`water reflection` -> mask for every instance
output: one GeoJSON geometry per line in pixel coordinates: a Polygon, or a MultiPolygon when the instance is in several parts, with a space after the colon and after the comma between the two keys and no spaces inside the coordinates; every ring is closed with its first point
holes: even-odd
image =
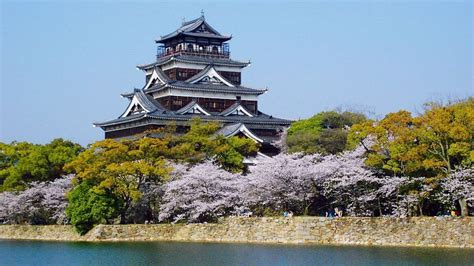
{"type": "Polygon", "coordinates": [[[64,242],[21,241],[0,241],[0,265],[162,265],[470,265],[474,260],[474,250],[464,249],[408,248],[391,248],[325,246],[307,245],[272,245],[238,244],[196,243],[161,242],[128,242],[106,243],[64,242]]]}

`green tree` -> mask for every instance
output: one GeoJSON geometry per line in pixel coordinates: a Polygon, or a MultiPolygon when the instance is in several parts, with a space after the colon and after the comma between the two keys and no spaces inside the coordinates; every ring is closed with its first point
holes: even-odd
{"type": "Polygon", "coordinates": [[[103,196],[108,195],[113,196],[116,202],[120,202],[117,212],[120,213],[121,223],[127,223],[127,212],[132,204],[140,199],[141,195],[140,188],[146,182],[151,182],[160,183],[165,181],[170,170],[166,165],[163,156],[166,147],[165,142],[158,138],[150,138],[147,137],[136,140],[131,140],[117,141],[108,139],[94,143],[91,147],[82,153],[73,161],[67,165],[67,168],[73,170],[76,174],[76,183],[87,182],[93,184],[93,191],[99,195],[103,196]]]}
{"type": "Polygon", "coordinates": [[[343,151],[346,147],[348,128],[355,124],[359,123],[366,120],[365,115],[351,112],[344,112],[331,111],[327,112],[321,112],[308,119],[300,120],[293,123],[289,129],[286,141],[290,152],[302,152],[310,154],[314,153],[331,154],[335,154],[343,151]]]}
{"type": "Polygon", "coordinates": [[[94,192],[94,186],[92,182],[84,181],[75,187],[68,195],[68,199],[69,203],[67,208],[66,213],[70,220],[70,222],[76,229],[82,235],[86,233],[96,225],[102,223],[106,223],[117,216],[117,211],[121,203],[118,199],[109,193],[98,193],[94,192]]]}
{"type": "Polygon", "coordinates": [[[420,149],[424,150],[423,163],[425,169],[432,170],[446,174],[451,173],[456,166],[471,167],[474,161],[474,98],[471,97],[463,101],[444,106],[440,104],[432,103],[426,104],[426,112],[416,120],[418,130],[417,135],[420,145],[420,149]]]}
{"type": "Polygon", "coordinates": [[[115,211],[107,211],[107,219],[114,218],[113,215],[119,215],[121,224],[129,221],[128,214],[133,204],[138,202],[142,198],[143,185],[152,183],[159,185],[167,181],[168,174],[172,170],[166,165],[166,160],[182,161],[190,163],[196,163],[211,159],[216,160],[221,166],[229,171],[237,172],[242,171],[244,167],[243,162],[244,156],[255,154],[258,150],[258,146],[251,139],[236,137],[226,138],[221,135],[216,134],[220,126],[214,123],[203,123],[199,120],[193,120],[190,125],[190,129],[184,134],[177,134],[175,126],[171,125],[163,129],[147,132],[140,138],[120,141],[108,139],[94,143],[66,166],[67,170],[76,173],[75,181],[81,188],[77,190],[78,195],[89,193],[94,193],[96,201],[82,201],[77,197],[69,197],[71,205],[68,210],[71,220],[76,219],[74,223],[89,228],[99,221],[104,221],[103,217],[88,216],[83,213],[82,209],[89,210],[93,204],[100,204],[104,201],[111,202],[107,206],[115,211]],[[83,183],[87,184],[88,191],[85,190],[83,183]]]}
{"type": "Polygon", "coordinates": [[[411,113],[403,110],[398,112],[389,114],[379,121],[370,121],[354,125],[349,132],[348,141],[348,146],[352,148],[360,144],[364,144],[369,138],[373,144],[367,148],[369,152],[366,162],[367,165],[387,171],[388,173],[415,176],[444,176],[451,172],[457,167],[471,167],[474,160],[473,152],[474,146],[474,98],[469,98],[463,101],[446,105],[427,103],[425,112],[417,117],[412,117],[411,113]]]}
{"type": "Polygon", "coordinates": [[[253,140],[246,138],[235,136],[227,138],[216,133],[221,126],[219,123],[203,123],[200,119],[195,119],[190,122],[189,130],[183,135],[172,134],[170,129],[165,129],[168,137],[164,137],[165,141],[167,139],[169,150],[167,154],[168,159],[179,160],[194,164],[209,159],[214,159],[225,169],[232,172],[240,172],[244,170],[243,160],[245,156],[255,155],[260,147],[253,140]]]}
{"type": "Polygon", "coordinates": [[[65,174],[64,165],[74,159],[83,149],[80,145],[72,142],[61,139],[56,139],[45,145],[37,145],[25,142],[13,142],[10,144],[0,143],[0,178],[1,190],[8,190],[12,191],[25,189],[28,183],[35,181],[51,181],[60,177],[65,174]]]}

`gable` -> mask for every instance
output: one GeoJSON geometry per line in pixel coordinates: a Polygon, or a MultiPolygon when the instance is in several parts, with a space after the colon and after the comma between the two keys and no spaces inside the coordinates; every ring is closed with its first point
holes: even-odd
{"type": "Polygon", "coordinates": [[[164,77],[162,76],[165,74],[161,73],[159,73],[157,72],[162,70],[157,70],[157,68],[154,68],[152,73],[147,83],[144,88],[145,89],[146,89],[154,85],[162,85],[166,83],[166,81],[164,77]],[[160,75],[161,74],[163,75],[160,75]]]}
{"type": "Polygon", "coordinates": [[[222,112],[221,115],[226,116],[234,115],[239,116],[244,116],[253,117],[254,115],[245,108],[238,102],[232,106],[222,112]]]}
{"type": "Polygon", "coordinates": [[[240,105],[239,106],[235,108],[235,109],[228,113],[223,116],[226,116],[233,115],[246,116],[253,117],[253,115],[240,105]]]}
{"type": "Polygon", "coordinates": [[[189,104],[176,112],[179,114],[193,114],[208,115],[206,116],[212,115],[209,113],[196,102],[195,103],[194,101],[189,104]]]}
{"type": "Polygon", "coordinates": [[[202,16],[201,18],[196,21],[199,24],[192,26],[188,27],[188,29],[186,30],[184,30],[184,32],[201,33],[211,34],[220,36],[221,34],[207,23],[202,16]]]}
{"type": "Polygon", "coordinates": [[[203,72],[196,74],[196,76],[191,78],[186,81],[192,84],[212,84],[223,85],[231,87],[236,87],[232,83],[227,80],[214,69],[214,67],[207,67],[207,68],[203,70],[203,72]]]}
{"type": "Polygon", "coordinates": [[[234,124],[226,125],[217,131],[216,134],[222,135],[226,137],[238,136],[241,137],[247,137],[251,139],[255,142],[258,143],[263,143],[263,140],[256,135],[248,129],[245,125],[245,124],[240,123],[236,123],[234,124]]]}
{"type": "Polygon", "coordinates": [[[192,32],[199,33],[203,33],[216,34],[216,32],[212,31],[213,30],[209,28],[206,24],[207,23],[202,23],[201,25],[192,31],[192,32]]]}
{"type": "Polygon", "coordinates": [[[121,117],[126,117],[135,114],[148,112],[151,110],[148,110],[141,104],[136,95],[134,95],[127,108],[123,114],[122,113],[121,117]]]}

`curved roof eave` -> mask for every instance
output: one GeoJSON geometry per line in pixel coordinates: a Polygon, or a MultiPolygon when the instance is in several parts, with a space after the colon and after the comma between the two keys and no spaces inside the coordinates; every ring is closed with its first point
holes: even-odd
{"type": "Polygon", "coordinates": [[[234,93],[252,95],[260,95],[265,93],[269,90],[265,89],[260,90],[250,89],[246,88],[244,89],[237,87],[227,87],[226,89],[212,88],[204,88],[185,86],[186,85],[181,86],[179,85],[177,86],[173,83],[169,83],[171,84],[166,84],[162,86],[156,87],[152,87],[146,90],[145,89],[146,93],[151,93],[159,91],[168,88],[180,90],[196,91],[200,91],[220,93],[234,93]],[[232,89],[227,89],[227,88],[231,88],[232,89]]]}
{"type": "MultiPolygon", "coordinates": [[[[186,58],[181,55],[177,55],[179,56],[172,56],[150,64],[142,65],[137,65],[136,67],[141,70],[147,70],[155,67],[164,65],[174,61],[185,63],[209,64],[208,58],[206,58],[206,61],[200,60],[199,59],[201,58],[190,58],[186,58]]],[[[214,60],[213,59],[212,64],[216,66],[230,66],[239,67],[243,68],[251,64],[250,61],[246,62],[237,61],[231,60],[214,60]]],[[[188,57],[193,57],[191,56],[185,56],[188,57]]]]}
{"type": "Polygon", "coordinates": [[[181,35],[187,35],[192,36],[194,35],[199,36],[203,35],[208,38],[222,39],[224,41],[229,40],[232,38],[231,36],[223,35],[220,33],[204,20],[206,19],[202,16],[198,18],[187,22],[183,22],[183,24],[176,30],[170,33],[160,37],[161,38],[154,41],[157,43],[162,43],[173,38],[177,37],[181,35]],[[193,31],[199,28],[202,24],[208,29],[210,33],[206,33],[194,32],[193,31]]]}
{"type": "MultiPolygon", "coordinates": [[[[93,123],[94,126],[104,127],[116,125],[126,123],[139,121],[143,119],[161,120],[172,121],[189,121],[192,115],[182,115],[171,113],[165,113],[161,114],[157,113],[144,113],[142,114],[132,115],[128,117],[118,118],[110,121],[93,123]]],[[[257,124],[264,125],[289,126],[292,121],[278,118],[269,118],[249,117],[245,117],[248,119],[238,119],[234,117],[225,117],[212,115],[210,116],[203,116],[201,117],[203,121],[226,123],[232,122],[235,123],[257,124]]],[[[153,124],[153,121],[149,122],[149,123],[153,124]]]]}

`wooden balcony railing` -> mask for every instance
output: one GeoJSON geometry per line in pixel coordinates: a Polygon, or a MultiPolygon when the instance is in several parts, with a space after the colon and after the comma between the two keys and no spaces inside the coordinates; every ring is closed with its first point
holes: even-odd
{"type": "Polygon", "coordinates": [[[181,50],[173,51],[175,50],[170,50],[168,51],[161,51],[157,52],[157,59],[164,57],[176,55],[186,55],[197,56],[215,58],[227,58],[227,60],[230,56],[230,52],[217,52],[201,51],[185,50],[181,50]]]}

